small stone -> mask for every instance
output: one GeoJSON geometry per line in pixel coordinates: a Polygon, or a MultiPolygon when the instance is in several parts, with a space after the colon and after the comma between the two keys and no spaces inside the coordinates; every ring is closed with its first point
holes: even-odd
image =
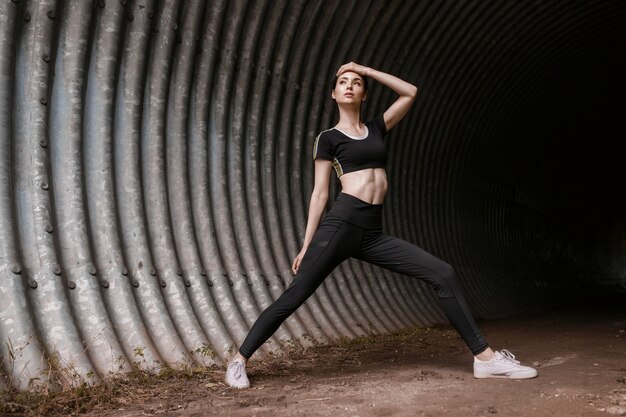
{"type": "Polygon", "coordinates": [[[606,412],[613,415],[623,416],[626,415],[626,408],[618,406],[613,406],[605,409],[606,412]]]}

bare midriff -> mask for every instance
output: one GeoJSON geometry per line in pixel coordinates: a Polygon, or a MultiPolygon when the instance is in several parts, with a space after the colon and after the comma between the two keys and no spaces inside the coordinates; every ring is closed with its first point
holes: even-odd
{"type": "Polygon", "coordinates": [[[361,170],[343,174],[340,178],[342,192],[353,196],[370,204],[382,204],[386,194],[388,186],[386,172],[384,168],[367,168],[361,170]]]}

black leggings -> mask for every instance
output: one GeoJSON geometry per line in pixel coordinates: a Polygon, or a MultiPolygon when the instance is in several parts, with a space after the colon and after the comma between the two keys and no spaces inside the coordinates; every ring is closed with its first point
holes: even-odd
{"type": "Polygon", "coordinates": [[[329,212],[323,218],[303,258],[297,274],[283,294],[271,305],[263,311],[250,330],[239,351],[246,358],[250,358],[253,354],[278,328],[283,322],[309,298],[329,274],[344,260],[351,257],[371,263],[401,274],[422,279],[430,284],[437,293],[442,308],[451,324],[455,327],[474,355],[479,354],[489,346],[481,335],[459,286],[454,271],[451,266],[411,243],[382,233],[382,204],[372,205],[348,194],[340,193],[329,212]]]}

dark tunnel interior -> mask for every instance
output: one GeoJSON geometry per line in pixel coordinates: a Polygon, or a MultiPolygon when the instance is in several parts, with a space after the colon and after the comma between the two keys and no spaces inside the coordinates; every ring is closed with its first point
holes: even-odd
{"type": "MultiPolygon", "coordinates": [[[[625,198],[621,188],[624,165],[622,149],[624,107],[623,102],[626,92],[626,55],[620,52],[625,45],[623,40],[605,40],[601,43],[583,42],[592,34],[580,32],[551,65],[538,60],[534,61],[542,70],[529,69],[530,76],[521,75],[520,95],[529,96],[526,102],[515,109],[507,128],[508,136],[500,162],[501,167],[491,174],[508,186],[524,189],[528,200],[521,198],[513,203],[516,210],[527,211],[527,218],[534,227],[531,239],[536,243],[527,262],[538,261],[537,279],[552,290],[554,303],[578,304],[585,299],[601,304],[608,301],[623,303],[626,238],[625,198]]],[[[507,225],[515,230],[518,225],[514,219],[507,225]]]]}

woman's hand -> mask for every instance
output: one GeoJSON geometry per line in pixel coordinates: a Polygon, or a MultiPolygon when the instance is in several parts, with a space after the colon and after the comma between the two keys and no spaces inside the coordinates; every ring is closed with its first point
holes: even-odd
{"type": "Polygon", "coordinates": [[[292,271],[295,275],[296,274],[300,266],[302,260],[306,252],[306,248],[302,248],[302,249],[298,255],[296,257],[293,262],[292,267],[292,271]]]}
{"type": "Polygon", "coordinates": [[[336,76],[340,76],[341,74],[346,72],[349,71],[354,72],[362,76],[367,76],[366,72],[370,69],[369,68],[362,65],[360,65],[354,62],[349,62],[349,63],[342,65],[339,69],[336,74],[336,76]]]}

